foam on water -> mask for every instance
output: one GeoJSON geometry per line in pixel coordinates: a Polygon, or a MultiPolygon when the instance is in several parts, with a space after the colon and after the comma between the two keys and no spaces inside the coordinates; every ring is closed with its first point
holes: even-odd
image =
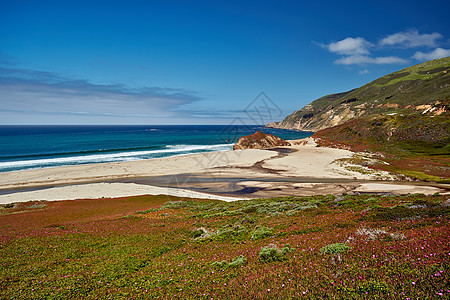
{"type": "Polygon", "coordinates": [[[27,160],[4,162],[0,162],[0,170],[21,168],[22,169],[27,169],[39,167],[45,167],[71,165],[77,164],[96,163],[120,161],[129,161],[142,159],[155,158],[157,154],[170,154],[177,155],[175,154],[206,152],[230,150],[232,149],[233,144],[220,144],[218,145],[169,145],[164,149],[144,151],[139,151],[123,152],[104,154],[83,155],[66,157],[49,158],[43,159],[27,160]]]}
{"type": "Polygon", "coordinates": [[[285,139],[296,139],[309,136],[313,133],[262,128],[258,125],[247,126],[207,125],[116,125],[98,126],[84,125],[78,126],[64,125],[62,126],[0,126],[0,172],[14,171],[72,165],[136,160],[157,158],[194,153],[229,150],[240,136],[251,134],[258,130],[274,134],[285,139]]]}

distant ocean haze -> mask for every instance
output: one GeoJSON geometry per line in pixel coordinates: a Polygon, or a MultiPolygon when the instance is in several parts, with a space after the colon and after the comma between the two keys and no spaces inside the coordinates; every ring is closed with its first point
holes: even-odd
{"type": "Polygon", "coordinates": [[[231,150],[233,145],[240,136],[252,134],[258,130],[276,135],[285,139],[297,139],[311,136],[312,132],[306,132],[277,129],[270,129],[259,126],[192,125],[180,125],[130,126],[0,126],[0,172],[34,169],[83,164],[139,160],[205,152],[231,150]]]}

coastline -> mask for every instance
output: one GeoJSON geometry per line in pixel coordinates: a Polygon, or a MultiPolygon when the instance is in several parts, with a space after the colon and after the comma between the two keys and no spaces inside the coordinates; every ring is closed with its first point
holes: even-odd
{"type": "Polygon", "coordinates": [[[163,194],[181,197],[215,199],[226,201],[232,201],[251,198],[274,197],[291,195],[304,196],[319,194],[339,194],[351,192],[367,193],[371,192],[400,194],[413,193],[433,194],[437,192],[442,193],[449,193],[449,189],[444,184],[440,187],[413,183],[394,181],[395,177],[385,172],[362,173],[354,171],[342,162],[352,158],[355,153],[346,150],[322,147],[317,147],[312,137],[291,142],[293,146],[283,148],[289,151],[263,150],[252,149],[210,152],[134,161],[80,165],[0,173],[0,204],[18,202],[44,200],[49,201],[83,199],[90,199],[163,194]]]}

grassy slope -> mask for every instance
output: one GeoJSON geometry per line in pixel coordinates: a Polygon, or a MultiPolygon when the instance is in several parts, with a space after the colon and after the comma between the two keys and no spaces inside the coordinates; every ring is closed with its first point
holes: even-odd
{"type": "MultiPolygon", "coordinates": [[[[325,96],[314,101],[312,103],[288,116],[279,123],[285,128],[296,128],[294,124],[300,123],[305,125],[307,130],[316,131],[329,121],[329,112],[333,110],[333,115],[344,115],[350,111],[354,113],[356,117],[366,116],[383,113],[403,113],[416,111],[411,105],[417,106],[427,104],[435,104],[440,101],[442,105],[449,106],[450,92],[450,57],[430,61],[403,69],[397,72],[392,73],[375,80],[359,88],[347,92],[329,95],[325,96]]],[[[344,118],[342,123],[348,120],[344,118]]]]}
{"type": "Polygon", "coordinates": [[[23,203],[13,207],[4,206],[0,211],[0,299],[103,299],[126,298],[193,299],[271,299],[275,298],[335,299],[432,299],[449,297],[449,206],[442,205],[450,196],[405,196],[349,195],[339,196],[296,197],[227,203],[207,200],[180,201],[176,198],[163,196],[151,196],[116,199],[82,200],[54,202],[23,203]],[[259,255],[261,248],[270,244],[293,251],[284,253],[266,251],[264,257],[274,259],[261,262],[259,255]],[[337,243],[346,243],[328,247],[324,254],[319,249],[337,243]],[[341,250],[340,259],[331,252],[341,250]]]}
{"type": "Polygon", "coordinates": [[[374,167],[398,173],[421,180],[443,182],[450,182],[450,119],[447,115],[430,117],[431,116],[413,114],[404,116],[396,115],[391,116],[381,115],[355,119],[341,125],[325,129],[315,133],[314,137],[318,139],[319,145],[350,149],[354,151],[370,151],[376,153],[380,159],[389,164],[380,164],[374,167]]]}
{"type": "Polygon", "coordinates": [[[450,182],[450,57],[448,57],[419,64],[382,77],[359,88],[348,92],[326,96],[314,101],[309,105],[285,118],[281,123],[284,128],[294,127],[300,124],[310,130],[327,127],[316,132],[315,137],[320,139],[319,145],[346,148],[356,151],[368,151],[377,152],[382,160],[389,164],[380,164],[373,167],[409,176],[408,177],[422,180],[444,182],[450,182]],[[416,109],[423,105],[430,105],[435,108],[435,112],[426,112],[424,108],[416,109]],[[338,126],[331,120],[336,116],[341,116],[337,120],[338,126]],[[440,109],[440,114],[435,113],[440,109]]]}

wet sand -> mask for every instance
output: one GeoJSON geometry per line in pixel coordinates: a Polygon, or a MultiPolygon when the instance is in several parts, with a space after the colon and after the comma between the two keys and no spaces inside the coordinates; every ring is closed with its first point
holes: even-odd
{"type": "Polygon", "coordinates": [[[359,180],[340,178],[320,178],[278,177],[274,178],[260,177],[249,178],[235,177],[208,177],[208,174],[181,174],[176,176],[164,177],[151,177],[122,180],[119,182],[128,183],[132,183],[170,188],[181,188],[199,192],[216,194],[217,195],[250,198],[279,197],[300,195],[301,196],[350,193],[361,193],[398,194],[417,193],[432,194],[436,192],[443,193],[450,193],[450,186],[443,184],[416,182],[383,181],[369,180],[359,180]]]}
{"type": "Polygon", "coordinates": [[[440,193],[450,193],[450,185],[414,182],[402,182],[391,180],[395,177],[385,172],[367,173],[363,174],[349,170],[342,164],[335,161],[353,157],[353,153],[345,150],[321,147],[316,147],[313,139],[307,138],[293,146],[266,150],[243,150],[205,153],[148,160],[90,165],[83,165],[14,172],[0,173],[0,204],[5,203],[39,200],[62,200],[163,194],[183,197],[215,199],[227,201],[254,198],[291,196],[305,196],[323,194],[362,193],[389,193],[396,194],[419,193],[427,194],[440,193]]]}

